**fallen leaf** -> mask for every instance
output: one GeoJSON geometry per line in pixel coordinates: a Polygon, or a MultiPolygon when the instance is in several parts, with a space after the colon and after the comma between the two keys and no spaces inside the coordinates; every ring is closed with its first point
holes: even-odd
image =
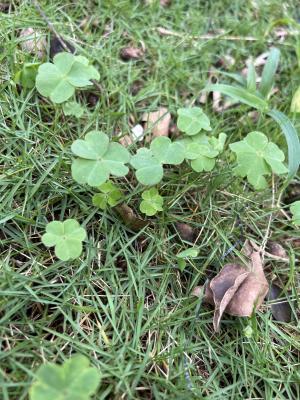
{"type": "Polygon", "coordinates": [[[53,59],[55,55],[62,52],[67,52],[65,51],[69,50],[69,52],[73,54],[75,53],[75,49],[73,45],[68,42],[69,41],[63,40],[60,36],[59,38],[53,35],[52,35],[50,39],[50,59],[53,59]]]}
{"type": "Polygon", "coordinates": [[[267,243],[267,252],[276,257],[288,260],[288,256],[285,249],[284,249],[282,245],[276,242],[272,242],[272,241],[267,243]]]}
{"type": "Polygon", "coordinates": [[[268,301],[272,301],[276,300],[276,302],[271,303],[271,311],[273,316],[277,321],[286,322],[290,322],[292,318],[292,312],[291,307],[287,299],[282,300],[282,289],[278,286],[276,284],[272,283],[269,290],[268,297],[268,301]]]}
{"type": "Polygon", "coordinates": [[[23,51],[37,56],[37,58],[42,59],[45,54],[46,45],[46,41],[45,38],[41,32],[32,28],[26,28],[21,30],[20,34],[20,38],[21,40],[20,45],[23,51]]]}
{"type": "MultiPolygon", "coordinates": [[[[212,279],[207,286],[205,291],[204,300],[215,306],[213,321],[214,330],[218,332],[221,319],[224,312],[230,315],[242,317],[249,316],[260,307],[268,291],[268,283],[265,277],[260,253],[254,250],[249,241],[246,242],[242,251],[250,258],[250,262],[248,266],[243,266],[239,264],[228,264],[224,266],[217,276],[212,279]]],[[[198,296],[202,288],[198,287],[194,289],[193,295],[198,296]]]]}
{"type": "Polygon", "coordinates": [[[119,140],[119,143],[123,145],[125,147],[127,147],[133,144],[134,142],[130,136],[128,135],[124,135],[126,136],[121,136],[119,140]]]}
{"type": "Polygon", "coordinates": [[[185,223],[180,222],[176,222],[175,225],[176,230],[182,240],[187,241],[192,243],[196,240],[197,236],[197,233],[195,229],[191,226],[185,223]]]}
{"type": "Polygon", "coordinates": [[[134,96],[136,96],[141,89],[143,88],[144,84],[145,83],[141,80],[135,80],[130,87],[130,93],[134,96]]]}
{"type": "Polygon", "coordinates": [[[169,113],[167,108],[163,107],[161,107],[158,111],[146,113],[144,113],[142,117],[142,121],[145,122],[145,130],[151,129],[153,137],[166,136],[170,135],[169,134],[169,128],[171,120],[171,114],[169,113]]]}
{"type": "Polygon", "coordinates": [[[120,57],[123,61],[136,60],[142,58],[144,54],[144,52],[142,49],[134,47],[126,47],[120,50],[120,57]]]}
{"type": "Polygon", "coordinates": [[[114,208],[120,216],[125,224],[127,226],[134,231],[137,232],[144,228],[146,226],[147,226],[149,222],[138,217],[134,212],[131,207],[124,203],[121,204],[114,207],[114,208]]]}

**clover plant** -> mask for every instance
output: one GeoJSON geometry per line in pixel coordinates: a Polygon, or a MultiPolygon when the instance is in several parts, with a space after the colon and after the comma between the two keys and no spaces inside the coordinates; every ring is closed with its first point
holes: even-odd
{"type": "Polygon", "coordinates": [[[101,77],[98,72],[94,67],[90,65],[88,59],[82,56],[76,56],[67,52],[61,52],[55,56],[52,63],[48,62],[40,65],[36,79],[36,87],[39,93],[44,96],[49,98],[54,103],[62,103],[64,102],[74,95],[76,88],[80,88],[92,85],[91,80],[97,80],[101,77]]]}
{"type": "Polygon", "coordinates": [[[30,89],[34,88],[38,69],[40,65],[40,63],[24,63],[21,69],[16,73],[14,77],[14,81],[16,84],[20,84],[23,88],[30,89]]]}
{"type": "Polygon", "coordinates": [[[290,207],[290,210],[293,216],[292,220],[295,225],[300,225],[300,201],[295,201],[297,202],[292,203],[290,207]]]}
{"type": "Polygon", "coordinates": [[[104,210],[109,206],[113,207],[117,205],[123,197],[123,195],[119,188],[110,181],[108,181],[104,183],[97,189],[99,189],[101,193],[97,193],[93,196],[92,201],[94,206],[98,207],[103,210],[104,210]]]}
{"type": "Polygon", "coordinates": [[[81,255],[82,251],[82,241],[86,238],[86,233],[85,229],[81,227],[77,221],[73,219],[68,219],[63,222],[57,221],[53,221],[47,224],[46,229],[46,233],[42,237],[42,242],[46,247],[50,247],[55,246],[55,253],[58,258],[63,261],[72,260],[77,258],[81,255]]]}
{"type": "Polygon", "coordinates": [[[63,103],[63,105],[62,106],[64,114],[67,116],[75,116],[76,118],[80,118],[84,113],[85,109],[80,104],[75,101],[70,101],[63,103]]]}
{"type": "Polygon", "coordinates": [[[61,365],[57,365],[53,363],[47,363],[39,367],[36,373],[36,378],[29,391],[29,400],[89,400],[95,393],[100,382],[101,378],[99,371],[94,367],[90,367],[88,358],[82,355],[75,355],[61,365]]]}
{"type": "Polygon", "coordinates": [[[216,158],[223,150],[227,135],[221,132],[218,138],[213,137],[209,137],[205,134],[198,134],[194,136],[185,138],[182,142],[185,146],[185,157],[187,160],[191,160],[191,166],[194,171],[199,172],[206,171],[210,171],[215,167],[216,158]]]}
{"type": "Polygon", "coordinates": [[[264,176],[272,173],[279,174],[283,174],[289,171],[283,163],[285,157],[283,152],[279,149],[277,145],[269,141],[267,137],[261,132],[254,131],[249,133],[243,140],[230,144],[229,146],[232,151],[236,153],[237,161],[238,165],[233,170],[236,175],[247,178],[250,184],[257,190],[267,188],[267,182],[264,176]]]}
{"type": "MultiPolygon", "coordinates": [[[[272,109],[269,100],[275,80],[275,76],[280,57],[280,51],[276,48],[271,48],[266,64],[263,69],[261,80],[258,88],[256,90],[256,80],[255,73],[248,73],[248,80],[237,74],[226,75],[231,77],[237,81],[240,85],[216,84],[208,84],[204,91],[210,92],[215,91],[230,97],[237,101],[254,108],[263,114],[267,114],[280,126],[281,130],[285,137],[288,148],[288,178],[290,179],[297,173],[300,162],[300,143],[298,133],[295,127],[286,114],[274,109],[272,109]]],[[[291,107],[294,112],[298,110],[298,92],[291,107]]]]}
{"type": "Polygon", "coordinates": [[[143,192],[142,194],[142,198],[143,200],[140,205],[140,211],[148,216],[152,216],[156,214],[159,211],[163,211],[163,197],[161,196],[156,188],[150,188],[150,189],[143,192]]]}
{"type": "Polygon", "coordinates": [[[168,137],[156,137],[151,143],[149,149],[144,147],[137,150],[136,154],[131,159],[131,164],[136,170],[136,177],[139,182],[145,185],[154,185],[160,182],[163,176],[163,164],[178,165],[184,161],[185,151],[184,146],[178,142],[172,142],[168,137]]]}
{"type": "Polygon", "coordinates": [[[199,252],[198,248],[192,247],[190,248],[189,248],[180,252],[176,255],[177,259],[177,263],[180,270],[183,271],[185,268],[187,263],[186,260],[188,260],[192,258],[196,258],[198,256],[199,252]]]}
{"type": "Polygon", "coordinates": [[[188,135],[196,135],[202,130],[210,131],[211,129],[210,124],[210,120],[202,110],[201,108],[197,107],[192,107],[188,108],[181,108],[177,110],[178,116],[177,125],[180,130],[188,135]]]}
{"type": "Polygon", "coordinates": [[[125,176],[128,172],[128,167],[124,165],[130,161],[130,155],[127,149],[120,144],[115,142],[110,142],[109,137],[104,133],[97,131],[91,131],[85,135],[84,140],[80,139],[74,141],[71,147],[72,152],[78,157],[72,162],[72,175],[75,181],[81,184],[87,184],[93,187],[98,187],[107,181],[110,175],[113,175],[119,177],[125,176]]]}

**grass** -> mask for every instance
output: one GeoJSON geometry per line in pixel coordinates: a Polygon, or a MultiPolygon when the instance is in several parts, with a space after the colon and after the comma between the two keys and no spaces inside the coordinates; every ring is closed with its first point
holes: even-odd
{"type": "MultiPolygon", "coordinates": [[[[1,28],[0,157],[1,178],[0,183],[0,274],[0,331],[1,345],[0,362],[1,400],[25,400],[36,369],[46,360],[60,363],[76,352],[87,355],[102,374],[102,384],[95,399],[183,399],[187,397],[198,399],[299,399],[299,323],[295,302],[299,293],[299,277],[297,273],[300,234],[280,212],[274,212],[269,236],[274,241],[283,243],[290,256],[290,263],[267,260],[267,279],[279,278],[294,309],[295,318],[292,323],[275,322],[271,317],[270,303],[266,302],[260,312],[248,319],[224,317],[220,334],[212,333],[212,310],[190,295],[194,287],[239,255],[238,249],[223,258],[230,246],[241,237],[235,221],[240,218],[245,235],[259,243],[264,239],[271,213],[272,189],[256,193],[229,172],[229,153],[211,174],[195,174],[184,166],[175,172],[169,171],[161,189],[167,206],[153,226],[135,233],[126,228],[113,210],[99,212],[91,204],[92,191],[76,184],[70,176],[71,142],[92,129],[98,128],[109,134],[129,131],[129,116],[138,121],[143,112],[166,106],[175,116],[177,108],[196,101],[207,80],[209,68],[227,53],[237,61],[231,72],[242,69],[248,56],[257,56],[268,49],[265,33],[271,21],[286,15],[298,19],[296,2],[270,0],[266,2],[174,0],[171,7],[145,6],[142,1],[105,1],[65,3],[54,0],[39,3],[59,32],[74,43],[80,53],[89,57],[100,70],[102,91],[98,102],[82,119],[66,118],[50,103],[39,98],[34,90],[19,93],[11,82],[20,62],[33,60],[20,49],[18,33],[23,27],[35,27],[48,35],[47,25],[28,1],[10,2],[11,10],[0,15],[1,28]],[[81,260],[65,263],[57,260],[40,242],[47,221],[75,217],[89,232],[81,260]],[[187,246],[173,228],[177,221],[187,222],[201,231],[197,241],[201,253],[181,274],[176,267],[175,254],[187,246]],[[118,58],[120,49],[129,44],[139,45],[142,41],[147,51],[144,60],[125,63],[118,58]],[[219,30],[235,36],[255,36],[255,41],[211,39],[193,41],[190,36],[219,30]],[[156,31],[159,26],[180,33],[182,37],[162,36],[156,31]],[[86,17],[97,20],[96,26],[88,25],[85,30],[78,24],[86,17]],[[132,86],[139,79],[143,86],[137,95],[132,95],[132,86]],[[254,330],[251,338],[245,336],[244,329],[249,326],[254,330]],[[107,26],[112,26],[112,33],[102,38],[107,26]]],[[[242,105],[217,115],[209,103],[204,107],[217,131],[227,132],[229,142],[240,139],[251,130],[260,130],[284,147],[284,141],[278,128],[270,119],[262,118],[256,123],[244,116],[247,109],[242,105]]],[[[291,96],[300,82],[292,38],[288,38],[280,47],[282,56],[277,83],[279,91],[272,99],[277,108],[288,112],[291,96]]],[[[130,178],[119,181],[131,207],[138,210],[140,187],[130,178]]],[[[276,180],[274,190],[277,201],[281,182],[276,180]]],[[[299,194],[299,179],[295,178],[292,188],[299,194]]]]}

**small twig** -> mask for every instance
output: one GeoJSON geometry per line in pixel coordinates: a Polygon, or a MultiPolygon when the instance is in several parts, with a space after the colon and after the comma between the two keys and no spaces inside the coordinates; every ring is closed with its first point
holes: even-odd
{"type": "MultiPolygon", "coordinates": [[[[223,34],[211,34],[197,35],[199,36],[193,35],[186,35],[166,29],[162,27],[157,27],[159,28],[155,28],[158,32],[160,34],[166,36],[173,36],[182,38],[187,37],[188,39],[197,40],[205,40],[216,39],[234,41],[256,41],[261,40],[257,38],[252,36],[235,36],[223,34]]],[[[265,41],[268,43],[273,43],[274,41],[269,39],[265,41]]]]}
{"type": "Polygon", "coordinates": [[[36,0],[32,0],[33,3],[35,7],[48,26],[49,30],[54,34],[59,41],[63,48],[68,52],[70,51],[69,49],[58,32],[56,30],[54,26],[50,20],[48,18],[42,9],[38,1],[36,0]]]}
{"type": "Polygon", "coordinates": [[[272,210],[270,214],[266,231],[262,242],[260,248],[262,259],[263,260],[264,260],[265,250],[266,245],[268,241],[270,235],[270,231],[271,225],[273,219],[273,215],[275,204],[275,183],[274,174],[272,174],[272,199],[271,210],[272,210]]]}

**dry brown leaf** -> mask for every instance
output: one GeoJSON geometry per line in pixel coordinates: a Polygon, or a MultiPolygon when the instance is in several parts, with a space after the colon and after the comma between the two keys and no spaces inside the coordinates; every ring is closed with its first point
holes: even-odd
{"type": "Polygon", "coordinates": [[[286,259],[288,260],[288,256],[285,249],[284,249],[282,245],[276,242],[269,241],[267,245],[267,251],[272,255],[279,258],[286,259]]]}
{"type": "Polygon", "coordinates": [[[32,28],[26,28],[21,30],[20,34],[20,38],[21,40],[20,45],[23,51],[35,55],[40,59],[45,55],[46,43],[45,37],[42,34],[42,33],[32,28]]]}
{"type": "Polygon", "coordinates": [[[139,48],[133,47],[126,47],[120,50],[120,57],[123,61],[136,60],[142,58],[144,54],[144,50],[139,48]]]}
{"type": "Polygon", "coordinates": [[[176,222],[175,225],[175,227],[179,235],[182,240],[187,241],[192,243],[196,240],[197,236],[197,232],[196,231],[193,227],[188,224],[181,222],[176,222]]]}
{"type": "Polygon", "coordinates": [[[157,111],[148,113],[144,113],[142,117],[142,121],[145,122],[145,129],[148,129],[152,131],[152,133],[153,137],[166,136],[170,135],[169,134],[169,128],[171,120],[171,114],[169,113],[167,108],[163,107],[162,107],[157,111]]]}
{"type": "MultiPolygon", "coordinates": [[[[215,310],[213,320],[214,330],[218,332],[221,319],[224,312],[230,315],[242,317],[249,316],[260,307],[268,291],[269,286],[264,274],[261,257],[259,252],[254,250],[250,242],[246,242],[244,248],[244,252],[250,259],[250,264],[246,267],[239,264],[228,264],[224,266],[217,276],[212,279],[207,286],[205,291],[204,300],[215,306],[215,310]]],[[[192,294],[199,296],[202,288],[197,287],[192,294]]]]}
{"type": "Polygon", "coordinates": [[[144,228],[144,227],[148,225],[149,222],[138,217],[134,212],[131,207],[124,203],[121,204],[114,207],[114,208],[120,216],[125,224],[127,226],[134,231],[137,232],[144,228]]]}

